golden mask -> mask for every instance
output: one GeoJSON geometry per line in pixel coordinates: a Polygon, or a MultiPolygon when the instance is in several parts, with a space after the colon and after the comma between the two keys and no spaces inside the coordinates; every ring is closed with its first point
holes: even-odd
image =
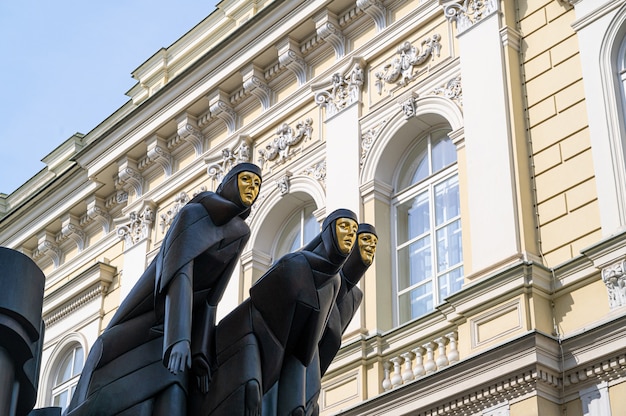
{"type": "Polygon", "coordinates": [[[251,206],[256,199],[260,190],[261,180],[259,176],[254,173],[246,171],[244,171],[238,174],[238,188],[241,200],[247,206],[251,206]]]}
{"type": "Polygon", "coordinates": [[[345,254],[349,253],[353,246],[356,238],[356,232],[358,227],[357,222],[349,218],[340,218],[336,220],[336,234],[339,248],[342,253],[345,254]]]}
{"type": "Polygon", "coordinates": [[[358,237],[358,246],[363,263],[369,266],[373,261],[376,249],[377,241],[378,240],[376,235],[369,233],[361,233],[358,237]]]}

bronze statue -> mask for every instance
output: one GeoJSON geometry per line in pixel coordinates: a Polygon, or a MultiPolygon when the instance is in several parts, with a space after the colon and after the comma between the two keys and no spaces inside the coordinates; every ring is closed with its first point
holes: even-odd
{"type": "Polygon", "coordinates": [[[26,415],[33,409],[36,400],[44,327],[42,319],[42,311],[45,277],[37,265],[27,256],[17,251],[0,246],[0,411],[0,415],[26,415]]]}
{"type": "MultiPolygon", "coordinates": [[[[331,310],[323,335],[317,344],[317,349],[311,363],[307,365],[291,357],[286,358],[277,384],[264,400],[264,406],[277,409],[272,415],[315,415],[319,414],[318,401],[321,385],[321,378],[326,372],[341,346],[341,338],[358,308],[363,298],[363,293],[356,285],[372,263],[374,258],[377,241],[376,229],[370,224],[363,223],[358,226],[356,244],[340,271],[341,283],[335,302],[331,310]],[[267,406],[269,401],[276,402],[271,406],[267,406]]],[[[263,415],[270,415],[264,409],[263,415]]]]}
{"type": "MultiPolygon", "coordinates": [[[[91,349],[71,403],[67,411],[68,416],[90,415],[186,415],[191,394],[203,395],[209,389],[215,346],[215,311],[242,250],[249,237],[250,231],[245,221],[259,192],[261,184],[261,173],[257,165],[243,163],[234,167],[225,177],[215,192],[202,192],[183,207],[172,223],[156,256],[117,311],[109,324],[91,349]]],[[[189,414],[197,414],[191,408],[189,414]]]]}
{"type": "Polygon", "coordinates": [[[217,360],[218,368],[198,414],[207,415],[248,415],[277,414],[276,402],[268,394],[279,381],[286,359],[295,359],[304,367],[308,366],[316,355],[318,342],[322,336],[341,285],[341,279],[338,274],[349,254],[356,239],[357,219],[354,213],[344,208],[331,213],[323,223],[321,233],[301,250],[281,257],[250,289],[250,297],[222,320],[217,328],[217,360]]]}

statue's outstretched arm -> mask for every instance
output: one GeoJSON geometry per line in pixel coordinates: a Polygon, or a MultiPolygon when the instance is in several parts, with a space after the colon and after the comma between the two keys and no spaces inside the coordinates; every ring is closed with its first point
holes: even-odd
{"type": "Polygon", "coordinates": [[[193,287],[192,282],[193,262],[189,262],[184,267],[179,270],[166,287],[165,295],[164,335],[163,358],[163,362],[170,371],[175,374],[191,366],[191,349],[190,345],[191,337],[192,315],[193,287]]]}

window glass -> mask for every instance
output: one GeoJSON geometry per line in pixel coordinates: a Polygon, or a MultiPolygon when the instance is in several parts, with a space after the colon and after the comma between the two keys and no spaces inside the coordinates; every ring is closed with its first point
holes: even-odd
{"type": "Polygon", "coordinates": [[[408,153],[408,157],[399,170],[397,188],[401,191],[394,196],[395,206],[396,254],[396,278],[398,317],[400,324],[430,312],[448,296],[461,288],[463,281],[463,269],[459,185],[456,163],[456,149],[447,135],[448,130],[438,130],[420,139],[408,153]]]}
{"type": "Polygon", "coordinates": [[[277,259],[285,254],[296,251],[312,240],[319,232],[319,224],[313,214],[314,209],[314,205],[309,205],[292,215],[287,222],[279,238],[277,248],[273,258],[277,259]]]}
{"type": "Polygon", "coordinates": [[[62,413],[68,406],[74,391],[84,364],[84,349],[78,344],[64,355],[54,375],[54,381],[52,389],[52,406],[61,407],[62,413]]]}

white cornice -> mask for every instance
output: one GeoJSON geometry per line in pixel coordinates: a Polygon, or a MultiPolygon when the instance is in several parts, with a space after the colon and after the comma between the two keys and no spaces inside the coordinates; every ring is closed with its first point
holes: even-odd
{"type": "Polygon", "coordinates": [[[98,262],[77,276],[73,278],[66,283],[57,287],[44,296],[43,310],[42,315],[47,326],[52,325],[72,313],[83,305],[100,296],[106,293],[108,287],[117,271],[115,267],[104,263],[98,262]]]}

